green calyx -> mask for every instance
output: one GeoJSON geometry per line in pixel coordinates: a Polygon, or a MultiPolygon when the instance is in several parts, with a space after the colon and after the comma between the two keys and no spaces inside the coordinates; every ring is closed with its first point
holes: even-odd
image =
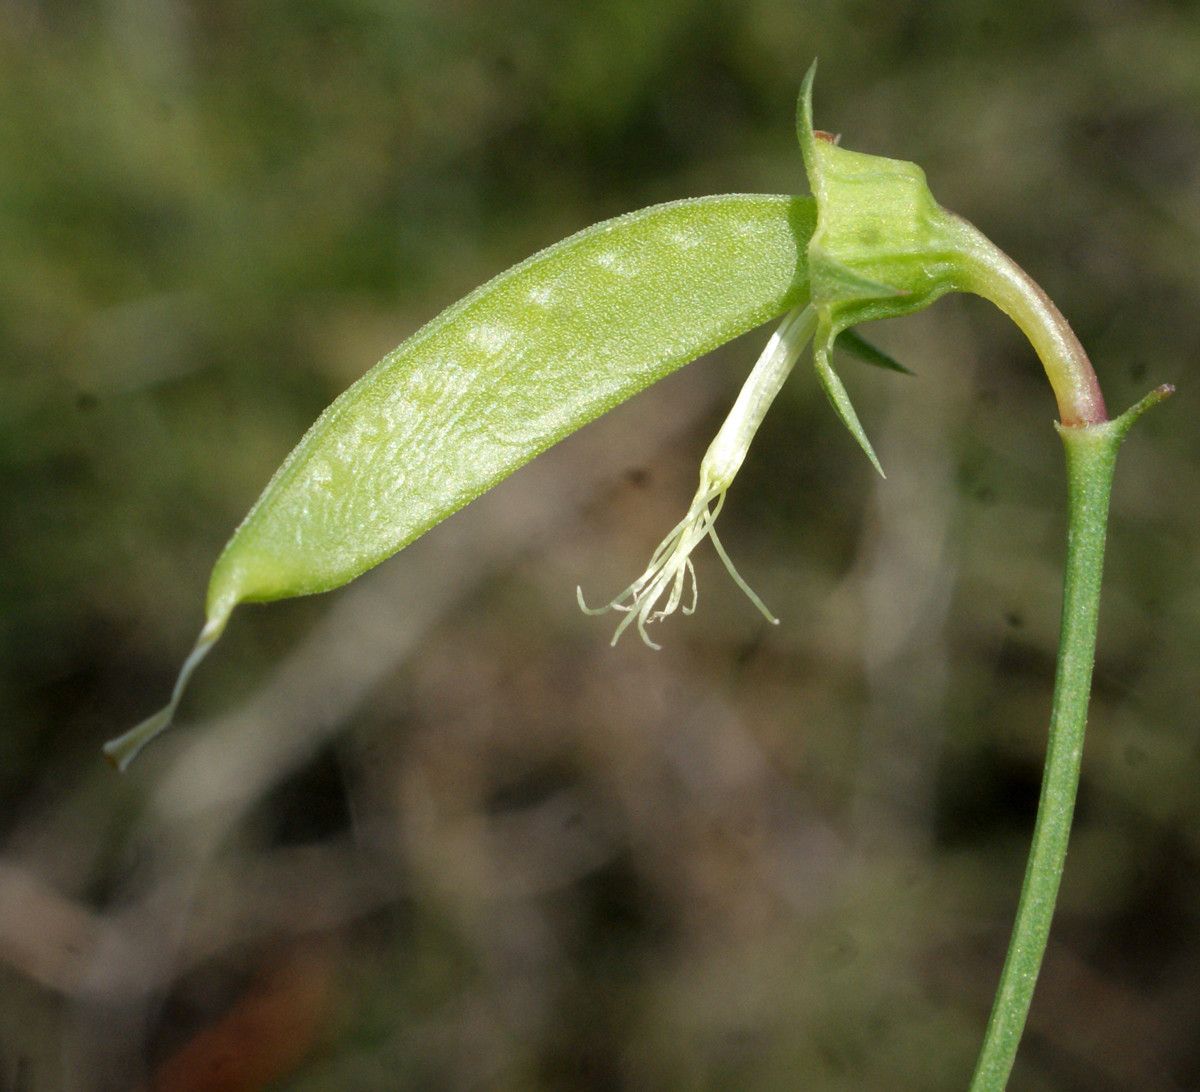
{"type": "Polygon", "coordinates": [[[960,248],[958,221],[939,206],[928,189],[924,171],[915,164],[857,152],[840,147],[832,137],[813,129],[811,93],[816,66],[814,61],[805,78],[797,109],[797,131],[810,187],[817,203],[817,222],[807,250],[812,302],[819,320],[814,343],[814,362],[820,380],[838,415],[882,475],[880,464],[830,359],[834,342],[842,331],[861,322],[902,315],[923,308],[943,294],[963,286],[957,255],[960,248]]]}
{"type": "Polygon", "coordinates": [[[913,313],[951,291],[972,292],[992,301],[1018,323],[1039,355],[1057,399],[1063,425],[1102,423],[1107,417],[1091,365],[1065,319],[1023,271],[971,224],[940,206],[929,190],[924,171],[914,163],[842,149],[834,138],[813,128],[811,95],[816,62],[804,79],[797,110],[797,133],[816,210],[816,223],[807,248],[811,299],[817,318],[813,357],[818,377],[842,421],[879,471],[881,467],[844,387],[831,362],[831,350],[839,334],[860,323],[913,313]]]}
{"type": "Polygon", "coordinates": [[[812,302],[837,331],[860,322],[900,315],[923,308],[944,293],[958,287],[956,252],[959,248],[958,220],[940,207],[929,191],[924,171],[916,164],[848,150],[813,128],[811,97],[815,63],[805,78],[798,106],[797,131],[810,187],[817,203],[817,222],[807,250],[812,302]]]}

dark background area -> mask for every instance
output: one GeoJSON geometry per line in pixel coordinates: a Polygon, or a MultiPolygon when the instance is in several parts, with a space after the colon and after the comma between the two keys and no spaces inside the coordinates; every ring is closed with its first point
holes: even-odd
{"type": "Polygon", "coordinates": [[[783,625],[768,628],[703,549],[699,614],[664,625],[656,654],[575,609],[576,582],[595,600],[626,585],[691,498],[699,459],[766,336],[761,331],[684,370],[565,443],[355,585],[320,598],[241,610],[186,698],[179,724],[122,779],[100,761],[99,745],[161,704],[197,628],[210,563],[269,475],[325,404],[417,326],[497,271],[590,222],[664,199],[724,191],[803,192],[792,110],[803,71],[819,55],[815,119],[853,148],[919,161],[937,198],[981,227],[1048,288],[1091,352],[1113,411],[1168,381],[1180,394],[1137,426],[1118,465],[1096,681],[1076,830],[1049,952],[1012,1088],[1026,1090],[1200,1089],[1200,649],[1197,250],[1200,243],[1200,10],[1194,3],[820,3],[597,0],[586,6],[511,0],[472,2],[0,2],[0,1089],[964,1089],[1007,941],[1036,802],[1056,646],[1065,484],[1049,389],[1019,333],[984,303],[957,298],[870,332],[919,376],[842,369],[890,479],[876,480],[802,364],[765,424],[721,517],[723,542],[783,625]]]}

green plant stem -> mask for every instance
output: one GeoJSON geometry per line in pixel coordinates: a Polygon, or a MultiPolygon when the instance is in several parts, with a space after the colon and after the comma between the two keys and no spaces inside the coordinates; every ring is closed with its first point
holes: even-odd
{"type": "Polygon", "coordinates": [[[1117,442],[1109,439],[1110,425],[1061,428],[1067,458],[1069,527],[1059,655],[1050,724],[1048,749],[1035,828],[1012,936],[972,1085],[972,1092],[995,1092],[1005,1087],[1020,1041],[1047,941],[1066,855],[1079,777],[1094,656],[1109,499],[1117,442]]]}
{"type": "Polygon", "coordinates": [[[1050,723],[1047,755],[1033,839],[1010,943],[970,1092],[1001,1092],[1005,1087],[1018,1049],[1047,942],[1064,866],[1079,779],[1096,641],[1103,562],[1110,494],[1117,451],[1132,422],[1145,410],[1172,392],[1163,386],[1117,419],[1097,424],[1058,428],[1065,447],[1068,473],[1068,536],[1059,653],[1050,723]]]}

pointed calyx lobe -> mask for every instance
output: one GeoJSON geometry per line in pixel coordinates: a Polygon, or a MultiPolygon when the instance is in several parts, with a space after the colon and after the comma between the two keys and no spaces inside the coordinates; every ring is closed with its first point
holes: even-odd
{"type": "Polygon", "coordinates": [[[879,464],[843,386],[830,361],[832,344],[842,330],[866,321],[900,316],[922,309],[949,291],[969,291],[990,299],[1015,320],[1037,351],[1056,395],[1064,426],[1097,423],[1108,418],[1091,365],[1065,319],[1026,273],[968,222],[942,208],[930,193],[923,170],[913,163],[850,151],[813,127],[811,95],[815,63],[806,76],[797,109],[797,129],[809,183],[817,205],[817,223],[808,247],[810,286],[818,323],[814,344],[814,359],[819,378],[840,417],[878,469],[879,464]]]}

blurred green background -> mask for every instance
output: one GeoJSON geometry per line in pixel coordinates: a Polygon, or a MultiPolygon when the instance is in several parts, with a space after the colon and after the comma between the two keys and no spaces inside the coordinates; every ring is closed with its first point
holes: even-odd
{"type": "Polygon", "coordinates": [[[953,299],[872,334],[919,374],[914,380],[844,363],[844,375],[890,477],[876,480],[802,366],[770,416],[721,518],[724,543],[783,624],[767,628],[705,550],[699,614],[664,626],[658,655],[575,610],[576,582],[594,599],[625,586],[692,496],[698,460],[764,339],[762,331],[683,371],[558,448],[353,587],[316,599],[243,610],[195,683],[176,728],[121,779],[100,762],[99,744],[160,705],[197,628],[210,563],[273,470],[325,403],[417,326],[495,272],[592,221],[661,200],[712,192],[804,190],[791,113],[804,68],[820,55],[815,117],[854,148],[921,162],[940,201],[973,220],[1047,287],[1089,348],[1114,411],[1167,380],[1180,394],[1137,427],[1118,469],[1094,697],[1076,835],[1014,1090],[1200,1089],[1200,648],[1197,249],[1200,244],[1200,7],[1191,2],[954,3],[443,0],[0,2],[0,1089],[964,1089],[1006,944],[1036,801],[1056,643],[1064,484],[1048,386],[1016,330],[979,301],[953,299]]]}

